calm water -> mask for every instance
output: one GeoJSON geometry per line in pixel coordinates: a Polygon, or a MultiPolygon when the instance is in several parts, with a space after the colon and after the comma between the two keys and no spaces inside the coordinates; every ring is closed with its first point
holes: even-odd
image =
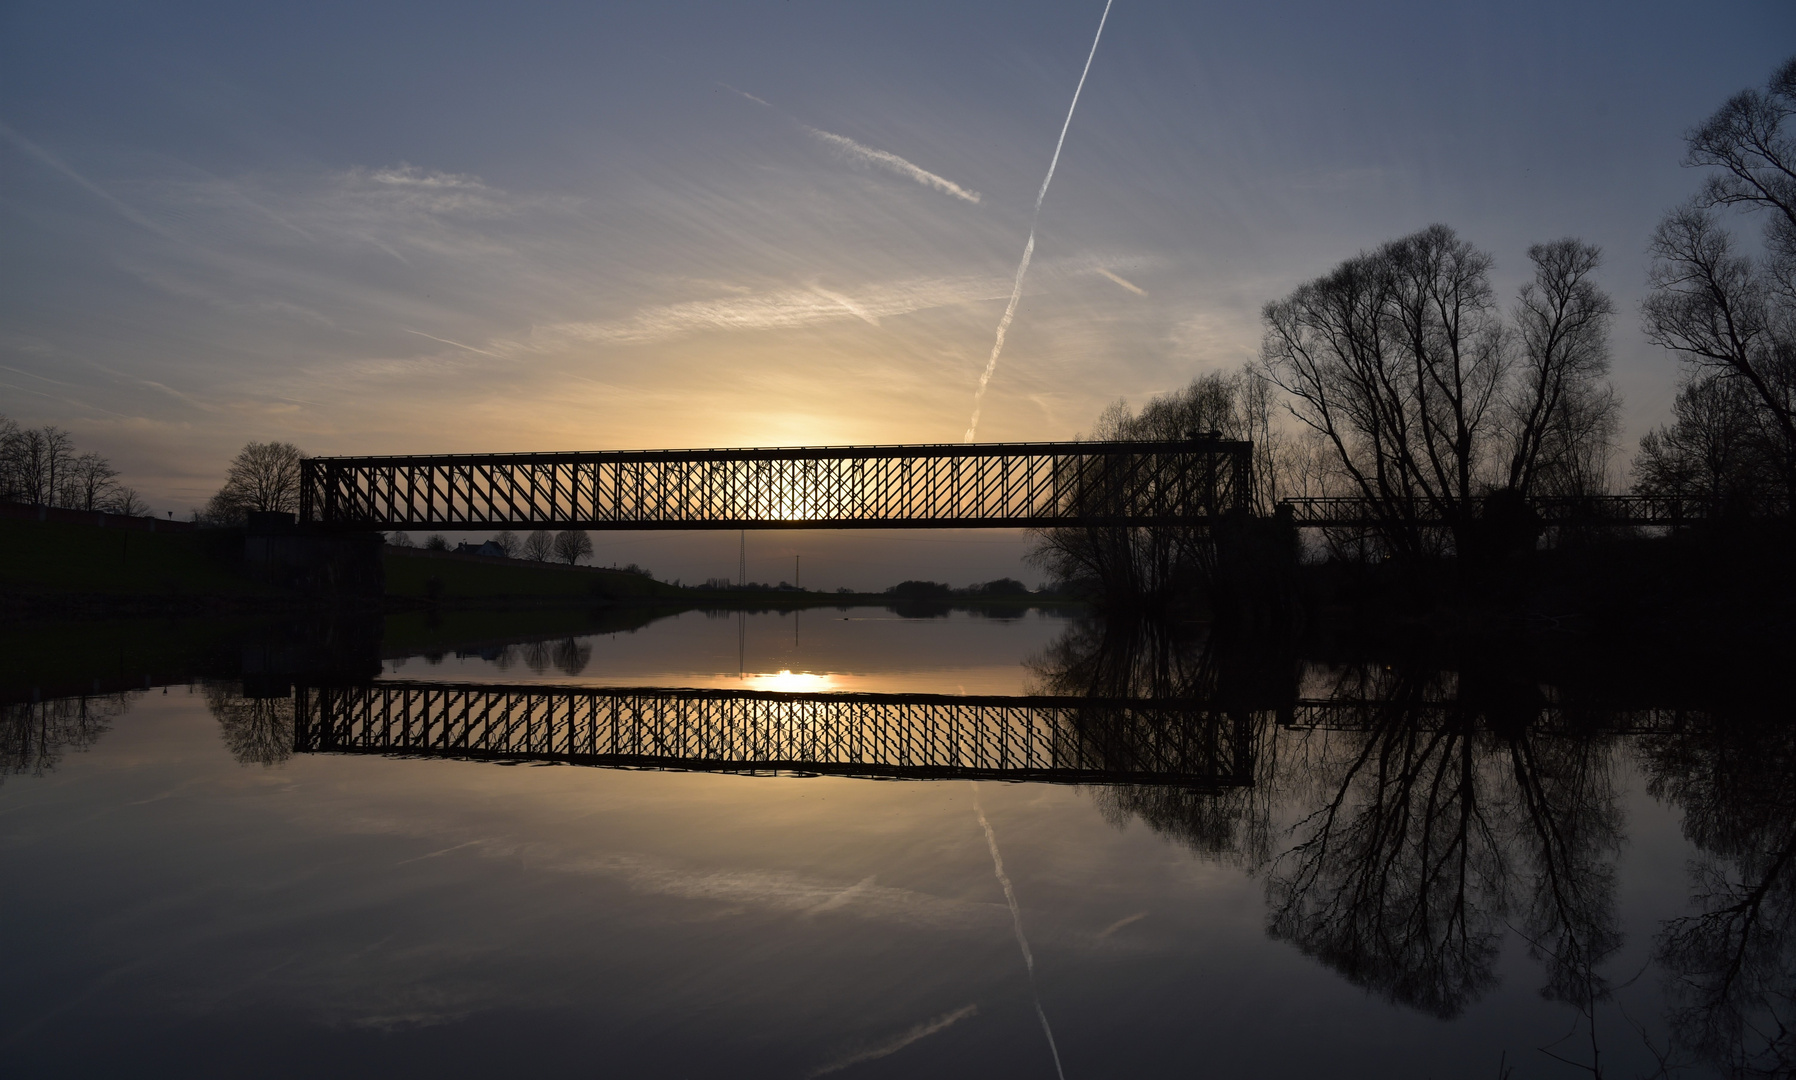
{"type": "Polygon", "coordinates": [[[1376,663],[1244,659],[1199,640],[1108,630],[1062,616],[902,618],[882,609],[664,618],[632,632],[380,648],[359,677],[300,678],[297,694],[220,679],[6,707],[8,770],[0,789],[0,1037],[10,1075],[295,1075],[940,1076],[1497,1077],[1727,1075],[1730,1066],[1789,1071],[1796,963],[1796,728],[1766,707],[1577,697],[1561,687],[1376,663]],[[624,749],[641,769],[552,764],[624,749]],[[901,783],[864,777],[880,769],[933,778],[901,783]],[[1090,783],[1106,767],[1132,783],[1090,783]],[[1006,700],[1049,694],[1053,708],[1006,700]]]}

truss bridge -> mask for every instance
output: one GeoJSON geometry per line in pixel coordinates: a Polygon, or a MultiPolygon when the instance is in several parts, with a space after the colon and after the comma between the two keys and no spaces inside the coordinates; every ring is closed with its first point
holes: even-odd
{"type": "Polygon", "coordinates": [[[1243,786],[1252,783],[1252,727],[1248,715],[1213,711],[1201,702],[1101,700],[1079,698],[848,694],[379,682],[341,687],[298,687],[296,697],[296,749],[301,752],[355,753],[504,761],[554,762],[603,767],[742,773],[782,772],[916,780],[964,779],[1089,784],[1143,784],[1209,788],[1243,786]]]}
{"type": "Polygon", "coordinates": [[[668,529],[893,528],[1202,525],[1252,506],[1251,442],[1206,437],[1174,442],[1011,443],[714,450],[611,451],[580,453],[313,458],[302,462],[300,521],[307,524],[364,529],[668,529]]]}

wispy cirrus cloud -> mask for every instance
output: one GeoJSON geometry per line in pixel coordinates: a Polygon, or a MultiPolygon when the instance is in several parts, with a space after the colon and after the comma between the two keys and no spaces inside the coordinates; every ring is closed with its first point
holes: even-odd
{"type": "Polygon", "coordinates": [[[880,319],[936,308],[995,299],[1001,284],[991,280],[964,278],[921,278],[864,287],[854,297],[815,284],[649,307],[617,320],[559,323],[534,328],[526,347],[538,349],[570,341],[600,342],[611,344],[645,344],[699,333],[789,329],[854,318],[878,327],[880,319]]]}

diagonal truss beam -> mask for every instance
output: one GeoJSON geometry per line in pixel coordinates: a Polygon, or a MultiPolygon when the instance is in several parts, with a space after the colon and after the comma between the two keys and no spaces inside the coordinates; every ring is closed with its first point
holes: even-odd
{"type": "Polygon", "coordinates": [[[300,521],[311,524],[372,529],[499,528],[673,529],[888,528],[1202,525],[1253,506],[1250,442],[1202,438],[1175,442],[1028,443],[335,458],[308,459],[303,463],[300,521]]]}
{"type": "Polygon", "coordinates": [[[597,766],[731,772],[785,771],[901,779],[983,779],[1069,783],[1134,783],[1221,788],[1252,783],[1252,755],[1248,715],[1212,709],[1200,702],[1116,701],[1064,698],[793,693],[392,682],[333,687],[299,687],[296,708],[296,749],[303,752],[395,754],[505,761],[553,761],[597,766]]]}

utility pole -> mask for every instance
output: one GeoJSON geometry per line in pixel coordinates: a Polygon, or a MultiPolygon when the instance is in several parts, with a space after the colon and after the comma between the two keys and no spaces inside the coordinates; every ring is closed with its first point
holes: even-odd
{"type": "Polygon", "coordinates": [[[746,587],[746,547],[745,530],[739,530],[739,568],[738,585],[746,587]]]}
{"type": "Polygon", "coordinates": [[[802,588],[802,584],[800,570],[800,556],[795,554],[794,558],[795,562],[795,574],[794,585],[798,588],[802,588]]]}

